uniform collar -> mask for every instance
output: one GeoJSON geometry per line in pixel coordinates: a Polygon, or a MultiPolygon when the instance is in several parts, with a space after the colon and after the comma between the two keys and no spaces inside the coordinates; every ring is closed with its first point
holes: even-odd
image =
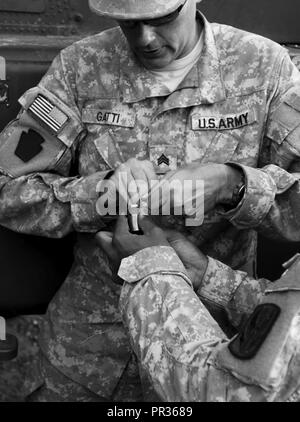
{"type": "MultiPolygon", "coordinates": [[[[213,103],[221,101],[226,98],[218,54],[212,27],[203,15],[198,10],[198,17],[203,20],[204,26],[204,33],[203,48],[201,56],[198,62],[191,70],[174,93],[175,96],[179,97],[183,96],[187,99],[185,89],[192,88],[194,90],[189,90],[188,97],[190,104],[195,103],[199,104],[204,103],[213,103]]],[[[162,96],[166,95],[165,88],[161,83],[156,80],[155,76],[137,61],[128,46],[121,56],[120,69],[120,89],[125,102],[130,103],[141,101],[147,98],[162,96]]]]}

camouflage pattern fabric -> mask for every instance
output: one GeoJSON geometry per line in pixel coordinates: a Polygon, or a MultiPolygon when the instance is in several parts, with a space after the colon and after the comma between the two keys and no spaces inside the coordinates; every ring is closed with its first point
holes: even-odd
{"type": "Polygon", "coordinates": [[[166,15],[172,12],[184,2],[184,0],[155,0],[150,2],[146,0],[139,0],[138,2],[134,0],[89,0],[89,5],[92,11],[101,15],[116,19],[141,19],[145,18],[150,19],[166,15]]]}
{"type": "MultiPolygon", "coordinates": [[[[238,208],[227,213],[217,210],[205,216],[203,225],[195,228],[185,227],[185,220],[179,216],[163,218],[163,227],[176,227],[189,237],[205,254],[229,267],[234,271],[252,263],[256,252],[255,228],[268,236],[299,241],[299,183],[298,179],[300,114],[300,76],[285,50],[270,40],[219,24],[210,24],[204,19],[204,46],[201,58],[175,92],[166,95],[165,87],[137,62],[118,27],[78,42],[61,52],[37,87],[27,91],[20,100],[22,109],[17,119],[5,128],[0,137],[0,223],[12,230],[50,237],[60,237],[71,231],[78,232],[74,266],[66,280],[51,302],[41,328],[40,345],[47,360],[66,377],[103,398],[113,401],[121,380],[129,379],[123,400],[141,400],[137,372],[130,370],[130,363],[134,360],[118,307],[120,287],[113,283],[109,263],[104,251],[99,248],[93,238],[96,230],[113,228],[111,218],[101,217],[96,213],[97,184],[122,162],[130,158],[149,159],[156,157],[155,150],[172,152],[178,166],[188,163],[232,162],[241,167],[246,177],[246,194],[238,208]],[[70,178],[70,168],[76,162],[79,176],[70,178]],[[29,156],[23,147],[27,141],[32,146],[29,156]]],[[[206,294],[213,290],[214,278],[208,276],[203,282],[206,294]]]]}
{"type": "Polygon", "coordinates": [[[18,355],[14,360],[0,362],[0,402],[23,402],[28,394],[32,391],[37,389],[44,383],[40,373],[39,356],[39,350],[38,341],[40,321],[42,317],[39,315],[34,316],[23,316],[12,318],[7,320],[7,331],[17,337],[18,341],[18,355]]]}
{"type": "MultiPolygon", "coordinates": [[[[300,385],[300,348],[299,344],[300,332],[299,316],[300,304],[299,261],[297,266],[275,283],[271,283],[265,293],[265,302],[280,304],[282,317],[275,324],[255,356],[247,361],[236,358],[228,350],[228,341],[218,325],[198,298],[191,287],[183,265],[172,248],[164,246],[143,249],[122,261],[118,275],[126,281],[122,291],[120,305],[125,324],[128,328],[132,346],[159,395],[163,401],[237,402],[282,401],[287,400],[300,385]],[[294,312],[291,316],[287,315],[294,306],[294,312]]],[[[263,296],[258,298],[255,306],[264,301],[263,296]]]]}

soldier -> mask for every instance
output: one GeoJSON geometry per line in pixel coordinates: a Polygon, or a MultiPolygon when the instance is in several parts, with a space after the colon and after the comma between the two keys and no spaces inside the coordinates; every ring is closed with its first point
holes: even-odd
{"type": "Polygon", "coordinates": [[[285,401],[300,387],[300,263],[299,254],[287,264],[288,269],[280,279],[274,283],[252,279],[245,273],[239,272],[241,284],[229,300],[230,280],[224,280],[218,295],[219,305],[227,311],[235,325],[243,315],[245,322],[237,335],[230,342],[194,292],[197,274],[204,259],[204,255],[180,234],[175,232],[167,234],[145,217],[139,221],[145,235],[141,236],[129,233],[126,218],[120,216],[114,234],[102,232],[97,233],[98,241],[118,267],[121,262],[118,274],[121,281],[125,281],[122,288],[120,306],[130,337],[132,346],[162,401],[230,402],[285,401]],[[246,307],[241,292],[251,297],[251,305],[246,307]]]}
{"type": "MultiPolygon", "coordinates": [[[[96,13],[117,19],[119,26],[76,43],[61,52],[37,87],[26,92],[19,100],[22,108],[16,119],[7,126],[0,136],[0,224],[16,231],[58,238],[73,230],[78,233],[74,264],[66,280],[49,305],[41,335],[43,385],[31,396],[32,400],[127,400],[145,400],[140,384],[139,373],[118,308],[120,286],[113,282],[111,269],[104,250],[98,247],[94,235],[100,230],[113,230],[114,217],[100,213],[99,200],[105,196],[102,188],[110,181],[111,190],[131,187],[130,202],[134,205],[147,194],[152,180],[203,180],[205,186],[204,197],[205,219],[200,227],[185,226],[185,216],[163,217],[160,223],[166,229],[176,225],[204,254],[197,293],[218,309],[220,285],[226,284],[226,297],[230,299],[244,277],[234,270],[253,270],[256,248],[255,228],[266,235],[298,241],[300,236],[297,214],[299,207],[299,185],[297,171],[299,165],[298,136],[300,125],[300,107],[299,74],[285,50],[270,40],[223,25],[211,24],[196,9],[196,0],[90,0],[89,4],[96,13]],[[77,168],[77,176],[71,176],[71,169],[77,168]]],[[[243,291],[244,307],[251,306],[251,295],[243,291]]],[[[224,315],[219,315],[223,328],[231,329],[224,315]]]]}

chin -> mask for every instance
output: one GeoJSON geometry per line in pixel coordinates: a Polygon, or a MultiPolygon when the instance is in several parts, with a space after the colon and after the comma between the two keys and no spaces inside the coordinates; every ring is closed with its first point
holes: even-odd
{"type": "Polygon", "coordinates": [[[161,59],[154,60],[156,59],[150,60],[144,60],[142,61],[145,67],[150,70],[158,70],[162,69],[168,65],[173,60],[165,58],[163,59],[159,58],[161,59]]]}

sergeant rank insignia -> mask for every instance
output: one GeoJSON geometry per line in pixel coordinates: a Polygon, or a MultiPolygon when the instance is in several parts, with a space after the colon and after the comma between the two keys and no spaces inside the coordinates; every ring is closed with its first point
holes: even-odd
{"type": "Polygon", "coordinates": [[[159,166],[163,164],[166,164],[164,165],[169,166],[170,162],[170,160],[163,154],[158,158],[157,163],[158,167],[159,166]]]}
{"type": "Polygon", "coordinates": [[[64,113],[57,107],[45,97],[42,95],[38,95],[34,101],[30,106],[28,110],[32,113],[34,117],[40,121],[50,129],[56,134],[59,133],[68,120],[68,116],[64,113]]]}
{"type": "Polygon", "coordinates": [[[149,147],[149,157],[154,166],[156,174],[161,175],[166,173],[171,170],[177,170],[177,150],[176,146],[172,145],[160,144],[151,144],[149,147]]]}

